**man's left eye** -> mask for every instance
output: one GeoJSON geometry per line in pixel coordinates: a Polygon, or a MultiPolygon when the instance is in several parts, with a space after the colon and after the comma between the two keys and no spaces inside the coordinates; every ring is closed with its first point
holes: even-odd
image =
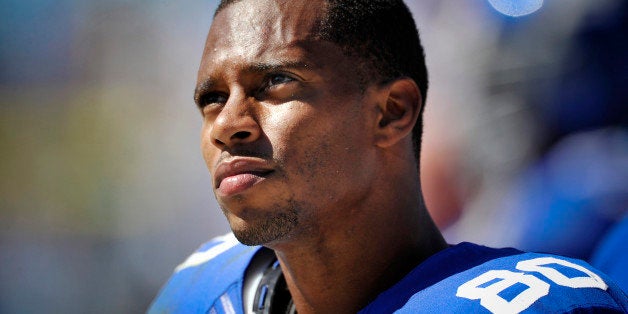
{"type": "Polygon", "coordinates": [[[290,82],[294,80],[293,78],[287,75],[283,74],[273,74],[268,77],[268,87],[272,86],[290,82]]]}
{"type": "Polygon", "coordinates": [[[256,97],[259,99],[269,99],[271,98],[276,100],[285,98],[293,96],[297,85],[293,84],[299,80],[291,75],[280,73],[271,73],[266,75],[259,89],[256,93],[256,97]]]}

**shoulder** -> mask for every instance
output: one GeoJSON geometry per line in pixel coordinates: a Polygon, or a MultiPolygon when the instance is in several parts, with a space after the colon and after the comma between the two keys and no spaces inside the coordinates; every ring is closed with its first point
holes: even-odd
{"type": "MultiPolygon", "coordinates": [[[[433,309],[446,308],[454,312],[519,313],[558,313],[580,311],[628,312],[628,302],[625,294],[607,277],[583,261],[555,255],[523,252],[494,258],[451,275],[416,293],[399,309],[400,313],[428,312],[433,309]]],[[[449,257],[463,259],[466,257],[453,254],[449,257]]],[[[480,251],[495,250],[477,246],[480,251]]]]}
{"type": "Polygon", "coordinates": [[[628,214],[623,219],[614,226],[611,229],[603,238],[593,253],[590,261],[593,266],[603,271],[617,282],[624,291],[628,291],[628,266],[628,245],[625,243],[628,238],[628,214]]]}
{"type": "Polygon", "coordinates": [[[181,264],[176,267],[171,277],[161,290],[149,309],[149,313],[173,312],[190,313],[206,312],[218,303],[222,302],[221,307],[227,307],[236,308],[241,307],[241,289],[245,271],[251,259],[261,247],[251,247],[240,244],[232,233],[221,237],[214,238],[201,246],[181,264]]]}

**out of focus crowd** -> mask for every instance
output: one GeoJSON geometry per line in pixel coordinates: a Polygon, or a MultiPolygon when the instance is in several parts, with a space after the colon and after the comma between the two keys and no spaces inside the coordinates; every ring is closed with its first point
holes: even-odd
{"type": "MultiPolygon", "coordinates": [[[[69,313],[142,313],[176,265],[206,239],[229,231],[211,192],[210,179],[199,150],[200,117],[191,99],[196,71],[216,0],[154,1],[0,0],[0,177],[0,313],[46,312],[69,313]]],[[[421,170],[426,203],[450,243],[470,241],[491,246],[514,246],[525,250],[549,252],[586,259],[626,284],[628,253],[628,113],[627,2],[622,0],[516,1],[524,11],[504,0],[424,0],[407,2],[415,16],[426,51],[430,79],[421,170]]]]}

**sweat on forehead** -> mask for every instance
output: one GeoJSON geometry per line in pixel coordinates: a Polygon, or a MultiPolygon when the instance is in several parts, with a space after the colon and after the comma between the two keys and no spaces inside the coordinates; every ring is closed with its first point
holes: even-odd
{"type": "Polygon", "coordinates": [[[266,36],[281,36],[276,40],[286,41],[297,39],[301,40],[312,39],[320,39],[319,33],[324,15],[324,0],[307,1],[301,0],[272,0],[238,1],[230,0],[222,2],[216,11],[213,24],[221,24],[221,32],[226,38],[228,29],[239,38],[251,37],[250,40],[270,40],[266,36]]]}
{"type": "Polygon", "coordinates": [[[272,14],[283,17],[282,19],[294,22],[307,22],[320,24],[319,20],[324,17],[324,13],[326,9],[327,0],[249,0],[222,0],[214,14],[214,18],[226,9],[233,5],[241,5],[241,7],[251,9],[255,15],[267,16],[272,14]]]}
{"type": "MultiPolygon", "coordinates": [[[[236,3],[244,1],[245,0],[221,0],[214,14],[214,17],[225,8],[230,5],[236,3]]],[[[303,3],[308,3],[314,5],[313,9],[321,10],[327,2],[327,0],[312,0],[310,1],[300,1],[303,3]]],[[[296,0],[276,0],[272,2],[279,4],[283,4],[284,6],[289,5],[299,5],[296,0]]],[[[252,0],[258,2],[261,0],[252,0]]]]}

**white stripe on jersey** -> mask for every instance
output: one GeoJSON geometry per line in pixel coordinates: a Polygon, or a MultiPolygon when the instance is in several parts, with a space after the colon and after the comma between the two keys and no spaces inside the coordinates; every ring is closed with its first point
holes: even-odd
{"type": "Polygon", "coordinates": [[[232,303],[228,295],[229,294],[224,293],[220,298],[223,308],[226,314],[235,314],[235,311],[232,303]]]}
{"type": "Polygon", "coordinates": [[[217,241],[223,241],[223,242],[203,252],[197,252],[191,255],[182,263],[176,267],[174,271],[175,273],[187,268],[197,266],[207,262],[222,253],[237,245],[239,242],[232,233],[223,236],[215,239],[217,241]]]}

